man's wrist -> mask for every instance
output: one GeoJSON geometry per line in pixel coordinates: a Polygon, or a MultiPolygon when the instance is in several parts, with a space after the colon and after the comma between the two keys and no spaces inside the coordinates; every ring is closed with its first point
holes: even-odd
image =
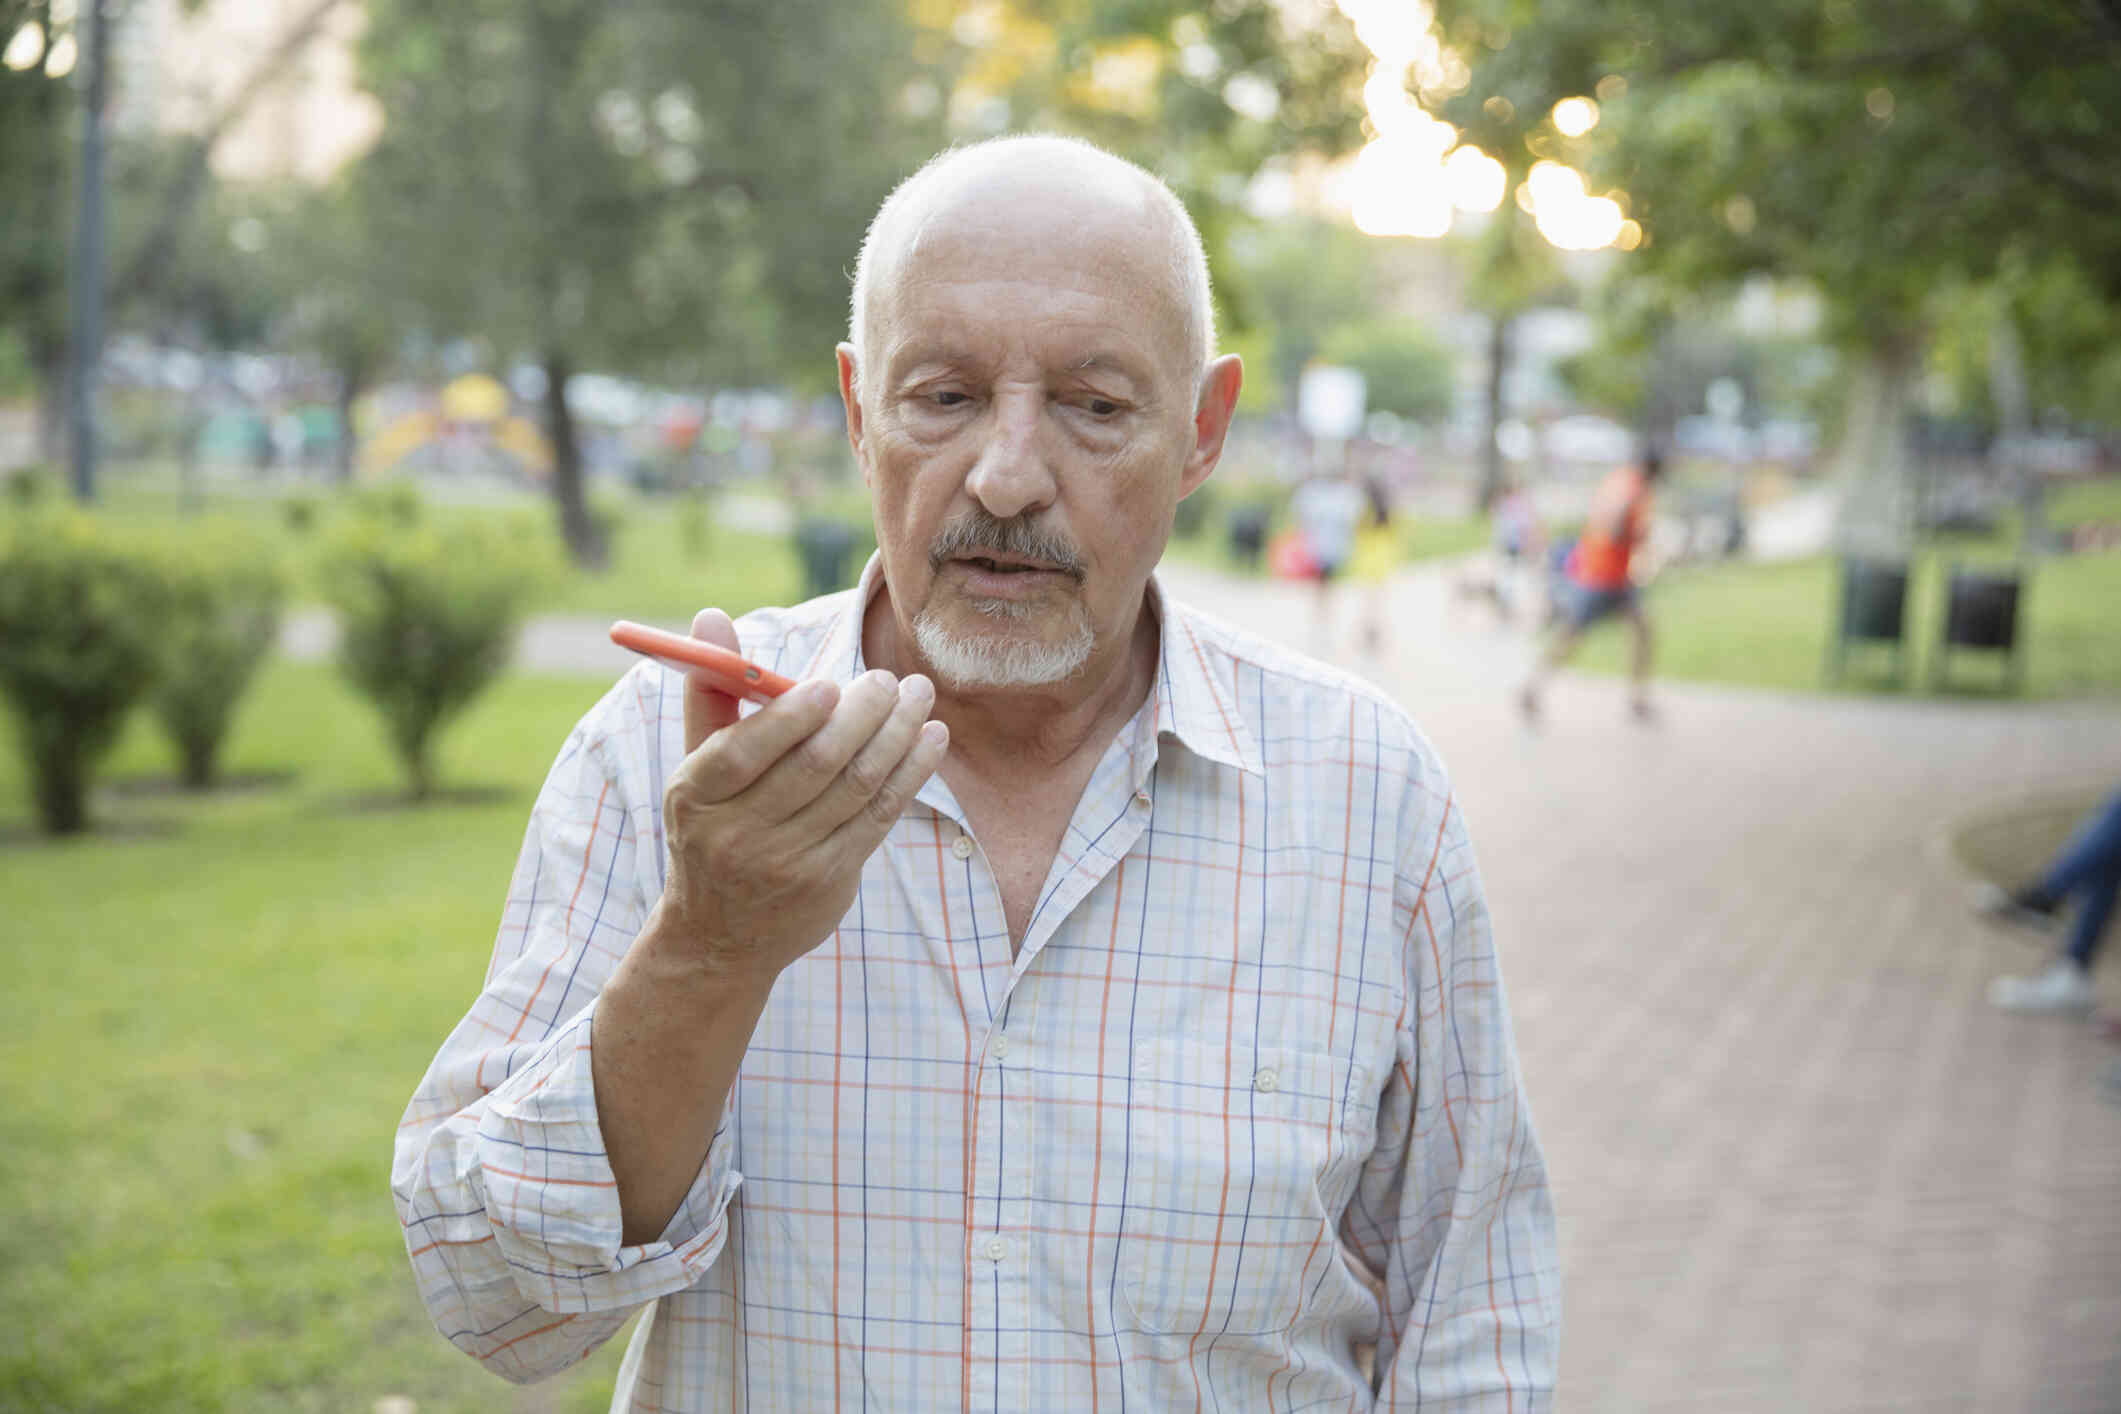
{"type": "Polygon", "coordinates": [[[725,940],[707,938],[682,923],[659,899],[627,954],[620,972],[633,972],[639,981],[666,995],[693,993],[705,1000],[723,1005],[751,1003],[761,1008],[781,969],[761,965],[725,940]]]}

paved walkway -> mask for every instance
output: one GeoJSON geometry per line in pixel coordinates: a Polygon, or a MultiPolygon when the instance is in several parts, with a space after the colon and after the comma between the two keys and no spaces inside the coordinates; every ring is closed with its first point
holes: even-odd
{"type": "MultiPolygon", "coordinates": [[[[1393,586],[1389,661],[1327,653],[1379,680],[1417,715],[1452,767],[1491,893],[1528,1082],[1555,1180],[1566,1280],[1562,1411],[2121,1411],[2121,1107],[2102,1098],[2095,1073],[2112,1051],[2080,1024],[2003,1017],[1982,999],[1989,978],[2039,958],[1973,923],[1945,838],[1954,820],[2004,799],[2121,776],[2121,714],[2110,710],[1858,702],[1673,687],[1655,727],[1631,722],[1620,682],[1561,677],[1536,731],[1517,721],[1509,695],[1530,650],[1472,604],[1452,604],[1443,575],[1412,573],[1393,586]]],[[[1232,618],[1315,651],[1308,602],[1282,585],[1191,584],[1177,574],[1172,587],[1232,618]]]]}
{"type": "MultiPolygon", "coordinates": [[[[1982,1000],[1987,980],[2039,956],[1974,924],[1944,838],[1960,816],[2023,796],[2121,778],[2121,714],[2106,709],[1843,701],[1671,687],[1655,727],[1629,720],[1620,683],[1562,676],[1535,731],[1517,721],[1508,696],[1529,651],[1472,605],[1451,603],[1444,572],[1407,573],[1391,590],[1392,657],[1381,663],[1325,652],[1386,685],[1422,722],[1449,762],[1474,830],[1495,914],[1531,1093],[1554,1175],[1567,1279],[1562,1411],[2027,1411],[2103,1414],[2121,1407],[2121,1107],[2101,1097],[2095,1073],[2111,1052],[2079,1024],[2001,1016],[1982,1000]]],[[[1178,567],[1165,576],[1175,593],[1266,634],[1317,652],[1308,595],[1285,585],[1231,581],[1178,567]]],[[[527,666],[618,670],[629,657],[602,642],[602,622],[545,620],[525,638],[527,666]]],[[[2104,995],[2121,1004],[2121,965],[2108,963],[2104,995]]]]}

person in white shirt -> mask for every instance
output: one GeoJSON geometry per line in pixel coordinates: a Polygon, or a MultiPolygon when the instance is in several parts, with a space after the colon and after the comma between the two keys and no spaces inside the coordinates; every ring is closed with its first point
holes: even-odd
{"type": "Polygon", "coordinates": [[[422,1080],[398,1132],[392,1186],[422,1296],[442,1333],[498,1374],[529,1381],[579,1361],[639,1312],[614,1409],[1294,1408],[1396,1399],[1406,1407],[1533,1410],[1550,1404],[1560,1312],[1552,1211],[1464,817],[1438,759],[1412,722],[1378,691],[1168,600],[1153,577],[1179,501],[1214,470],[1242,378],[1235,356],[1215,357],[1206,260],[1184,208],[1147,172],[1073,140],[1016,137],[946,153],[904,184],[876,216],[858,262],[850,337],[837,354],[851,445],[872,494],[879,549],[855,590],[731,621],[708,609],[692,630],[802,681],[755,712],[651,664],[634,668],[569,736],[535,805],[483,989],[422,1080]]]}

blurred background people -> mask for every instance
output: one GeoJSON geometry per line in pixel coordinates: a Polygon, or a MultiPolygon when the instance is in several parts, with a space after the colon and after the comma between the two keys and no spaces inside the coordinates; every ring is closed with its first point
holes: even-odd
{"type": "Polygon", "coordinates": [[[1584,632],[1598,621],[1616,614],[1626,617],[1631,637],[1630,670],[1632,712],[1640,719],[1653,715],[1648,690],[1652,653],[1652,632],[1637,590],[1637,578],[1646,567],[1637,558],[1650,530],[1655,488],[1663,473],[1662,455],[1652,449],[1633,465],[1618,467],[1599,484],[1583,532],[1565,560],[1557,607],[1558,629],[1520,691],[1520,707],[1528,718],[1537,717],[1545,678],[1571,656],[1584,632]]]}
{"type": "Polygon", "coordinates": [[[2066,905],[2074,895],[2077,903],[2060,951],[2041,971],[2028,976],[2002,976],[1992,984],[1989,997],[1996,1007],[2015,1012],[2082,1015],[2095,1005],[2090,973],[2112,918],[2121,881],[2121,790],[2117,790],[2079,826],[2078,830],[2040,878],[2008,890],[1993,888],[1985,893],[1978,905],[1985,915],[1997,921],[2049,933],[2061,931],[2066,905]]]}
{"type": "Polygon", "coordinates": [[[1346,473],[1335,471],[1315,475],[1298,486],[1291,500],[1291,514],[1309,554],[1315,586],[1314,611],[1314,647],[1321,655],[1330,656],[1334,584],[1347,568],[1354,553],[1358,529],[1369,510],[1365,491],[1346,473]]]}
{"type": "Polygon", "coordinates": [[[1364,477],[1361,487],[1365,500],[1363,516],[1355,532],[1350,562],[1351,575],[1360,587],[1360,641],[1363,653],[1375,657],[1384,653],[1386,642],[1385,625],[1389,579],[1398,562],[1398,538],[1389,495],[1377,477],[1364,477]]]}

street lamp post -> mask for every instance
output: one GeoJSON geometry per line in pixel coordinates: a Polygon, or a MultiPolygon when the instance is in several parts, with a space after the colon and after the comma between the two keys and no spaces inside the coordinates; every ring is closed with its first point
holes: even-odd
{"type": "Polygon", "coordinates": [[[104,123],[108,86],[109,0],[88,0],[85,94],[81,133],[80,185],[71,287],[71,313],[69,399],[72,487],[76,499],[85,504],[94,499],[96,459],[96,384],[102,340],[105,242],[104,123]]]}

